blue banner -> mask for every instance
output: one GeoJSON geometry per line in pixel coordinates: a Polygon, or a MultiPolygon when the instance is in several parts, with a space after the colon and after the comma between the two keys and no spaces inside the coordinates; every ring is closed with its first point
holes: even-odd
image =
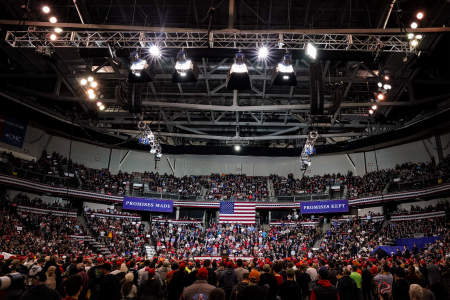
{"type": "Polygon", "coordinates": [[[6,118],[0,115],[0,142],[2,142],[19,148],[23,147],[24,140],[27,128],[27,123],[20,120],[15,119],[11,117],[6,118]]]}
{"type": "Polygon", "coordinates": [[[134,210],[139,210],[155,212],[162,212],[173,213],[173,201],[169,200],[154,199],[142,198],[129,197],[125,196],[123,199],[123,209],[134,210]]]}
{"type": "Polygon", "coordinates": [[[301,214],[309,214],[332,213],[340,213],[349,211],[348,200],[329,200],[325,201],[316,201],[300,202],[300,208],[301,214]]]}

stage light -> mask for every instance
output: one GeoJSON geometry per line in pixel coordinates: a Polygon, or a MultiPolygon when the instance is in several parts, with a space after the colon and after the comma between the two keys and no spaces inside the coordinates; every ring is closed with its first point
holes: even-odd
{"type": "Polygon", "coordinates": [[[377,96],[377,100],[382,101],[385,99],[385,95],[382,93],[378,93],[377,96]]]}
{"type": "Polygon", "coordinates": [[[87,92],[89,95],[94,94],[95,94],[95,91],[92,89],[88,89],[87,92]]]}
{"type": "Polygon", "coordinates": [[[97,101],[96,105],[97,103],[97,107],[99,107],[103,105],[103,103],[99,101],[97,101]]]}
{"type": "Polygon", "coordinates": [[[102,111],[106,108],[105,107],[103,104],[99,106],[99,110],[102,111]]]}
{"type": "Polygon", "coordinates": [[[375,104],[371,106],[371,109],[374,111],[378,109],[376,108],[378,108],[376,104],[375,104]]]}
{"type": "Polygon", "coordinates": [[[50,13],[51,10],[49,6],[45,5],[43,6],[42,7],[42,11],[45,15],[46,14],[50,13]]]}
{"type": "Polygon", "coordinates": [[[415,48],[416,47],[417,47],[419,42],[417,42],[419,41],[415,39],[410,42],[411,46],[415,48]]]}
{"type": "Polygon", "coordinates": [[[141,76],[141,72],[145,69],[147,65],[147,61],[143,59],[137,59],[137,60],[131,63],[130,69],[135,76],[139,77],[141,76]]]}
{"type": "Polygon", "coordinates": [[[87,83],[88,81],[84,78],[82,78],[80,81],[80,85],[84,86],[88,84],[87,83]]]}
{"type": "Polygon", "coordinates": [[[307,56],[308,56],[313,59],[316,59],[317,55],[317,49],[312,43],[308,43],[306,47],[306,52],[307,56]]]}
{"type": "Polygon", "coordinates": [[[97,88],[98,84],[96,81],[92,81],[90,84],[90,87],[93,88],[97,88]]]}
{"type": "Polygon", "coordinates": [[[385,81],[389,81],[390,79],[391,78],[387,75],[385,75],[384,78],[385,81]]]}
{"type": "Polygon", "coordinates": [[[234,149],[237,153],[238,152],[241,150],[241,146],[239,145],[234,145],[234,149]]]}
{"type": "Polygon", "coordinates": [[[57,39],[57,35],[55,34],[51,34],[50,36],[50,40],[55,41],[57,39]]]}
{"type": "Polygon", "coordinates": [[[416,22],[412,22],[410,25],[411,28],[413,29],[417,29],[418,27],[418,23],[416,22]]]}
{"type": "Polygon", "coordinates": [[[54,29],[55,33],[62,33],[63,31],[63,29],[61,28],[57,27],[54,29]]]}
{"type": "Polygon", "coordinates": [[[129,82],[134,83],[140,83],[151,82],[152,80],[147,60],[139,58],[138,54],[137,53],[133,53],[131,58],[130,69],[128,79],[129,82]]]}
{"type": "Polygon", "coordinates": [[[149,52],[153,57],[157,58],[161,57],[161,50],[158,46],[154,45],[153,45],[149,48],[149,52]]]}
{"type": "Polygon", "coordinates": [[[414,38],[414,34],[412,33],[408,33],[407,36],[408,39],[411,40],[414,38]]]}
{"type": "Polygon", "coordinates": [[[226,84],[227,89],[232,90],[247,90],[251,88],[251,84],[250,79],[248,73],[248,69],[245,63],[244,59],[244,55],[240,52],[238,52],[235,57],[235,60],[230,69],[229,73],[227,77],[226,84]]]}
{"type": "Polygon", "coordinates": [[[89,92],[88,97],[90,100],[95,100],[96,98],[96,97],[95,93],[90,93],[89,92]]]}
{"type": "Polygon", "coordinates": [[[389,84],[384,84],[383,87],[385,90],[389,90],[393,87],[389,84]]]}
{"type": "Polygon", "coordinates": [[[415,36],[416,41],[417,40],[420,40],[424,37],[420,34],[419,34],[415,36]]]}
{"type": "Polygon", "coordinates": [[[424,16],[424,13],[420,11],[416,14],[416,18],[419,20],[422,20],[424,16]]]}
{"type": "Polygon", "coordinates": [[[268,55],[269,55],[269,51],[267,47],[263,46],[264,47],[259,48],[258,53],[258,59],[263,60],[267,59],[268,55]]]}
{"type": "Polygon", "coordinates": [[[57,23],[57,18],[53,16],[49,18],[49,22],[55,24],[53,23],[57,23]]]}
{"type": "Polygon", "coordinates": [[[379,88],[382,88],[383,84],[382,82],[378,82],[377,84],[379,88]]]}
{"type": "Polygon", "coordinates": [[[95,79],[91,76],[88,76],[87,81],[89,82],[93,82],[94,80],[95,79]]]}
{"type": "Polygon", "coordinates": [[[375,112],[371,109],[369,111],[370,116],[371,115],[375,112]]]}
{"type": "Polygon", "coordinates": [[[297,82],[295,72],[291,62],[291,58],[290,54],[286,54],[283,58],[283,61],[279,63],[278,64],[272,77],[272,84],[274,85],[291,86],[296,86],[297,82]]]}
{"type": "Polygon", "coordinates": [[[187,58],[185,53],[182,49],[177,55],[177,61],[175,65],[175,71],[172,77],[172,81],[176,83],[183,82],[193,82],[197,81],[198,71],[195,67],[191,59],[187,58]]]}

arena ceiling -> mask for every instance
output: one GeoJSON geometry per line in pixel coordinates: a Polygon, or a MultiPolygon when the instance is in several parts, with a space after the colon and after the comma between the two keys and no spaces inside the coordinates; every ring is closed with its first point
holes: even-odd
{"type": "Polygon", "coordinates": [[[137,126],[140,119],[148,123],[166,149],[192,145],[200,154],[206,149],[239,144],[262,151],[273,148],[295,150],[301,148],[309,131],[317,130],[320,135],[319,144],[327,147],[387,136],[424,121],[431,127],[438,124],[428,121],[448,111],[450,103],[450,48],[449,29],[450,3],[446,0],[422,1],[371,1],[213,0],[209,1],[141,0],[85,0],[31,1],[4,0],[0,2],[0,23],[2,34],[0,66],[1,88],[0,95],[6,103],[14,103],[12,111],[19,117],[29,110],[27,117],[67,135],[69,123],[74,124],[83,130],[72,130],[70,135],[96,142],[132,145],[139,132],[137,126]],[[162,58],[150,62],[152,81],[132,89],[126,82],[129,74],[130,54],[136,51],[144,54],[153,43],[162,48],[162,58]],[[244,53],[252,88],[236,92],[226,88],[227,75],[238,51],[244,53]],[[172,77],[178,51],[182,48],[198,68],[198,80],[194,83],[172,83],[172,77]],[[287,50],[291,55],[296,77],[296,87],[272,85],[272,72],[287,50]],[[320,97],[324,98],[324,111],[312,116],[311,109],[317,90],[311,86],[311,64],[320,66],[320,97]],[[99,84],[98,99],[105,104],[106,110],[98,111],[96,101],[90,101],[79,81],[91,74],[99,84]],[[369,114],[382,75],[389,75],[392,88],[373,115],[369,114]],[[318,47],[318,58],[313,62],[306,58],[304,48],[309,41],[318,47]],[[48,5],[59,22],[52,25],[40,10],[44,4],[48,5]],[[269,60],[257,61],[257,50],[263,44],[270,48],[269,60]],[[423,35],[419,45],[411,48],[406,32],[423,35]],[[419,10],[426,14],[415,31],[409,25],[419,10]],[[55,26],[63,29],[54,42],[49,38],[55,26]],[[50,118],[61,123],[44,122],[43,118],[50,118]],[[16,104],[25,109],[18,112],[16,104]]]}

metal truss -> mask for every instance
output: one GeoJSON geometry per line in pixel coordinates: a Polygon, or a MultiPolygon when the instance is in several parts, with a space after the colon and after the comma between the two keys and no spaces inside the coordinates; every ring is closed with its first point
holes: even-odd
{"type": "Polygon", "coordinates": [[[233,31],[192,31],[181,32],[177,31],[152,32],[136,31],[67,31],[60,34],[57,40],[53,41],[49,38],[53,30],[45,29],[22,31],[8,31],[5,40],[11,47],[24,48],[105,48],[111,46],[122,48],[146,48],[151,45],[156,44],[164,48],[221,48],[244,49],[255,49],[263,45],[270,48],[278,48],[300,50],[304,49],[307,43],[312,43],[320,50],[360,51],[371,52],[379,51],[390,52],[409,52],[413,51],[405,34],[344,34],[316,33],[312,34],[283,32],[275,33],[260,33],[233,31]]]}

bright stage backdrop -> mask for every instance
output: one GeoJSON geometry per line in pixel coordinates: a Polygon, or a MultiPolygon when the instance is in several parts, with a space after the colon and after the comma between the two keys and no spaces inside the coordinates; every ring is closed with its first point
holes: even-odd
{"type": "Polygon", "coordinates": [[[301,214],[311,214],[334,213],[341,213],[349,211],[348,200],[329,200],[325,201],[308,201],[300,203],[300,208],[301,214]]]}
{"type": "Polygon", "coordinates": [[[158,212],[173,213],[173,201],[169,200],[165,200],[148,198],[143,198],[129,197],[125,196],[123,200],[123,209],[132,210],[137,210],[154,212],[158,212]]]}

